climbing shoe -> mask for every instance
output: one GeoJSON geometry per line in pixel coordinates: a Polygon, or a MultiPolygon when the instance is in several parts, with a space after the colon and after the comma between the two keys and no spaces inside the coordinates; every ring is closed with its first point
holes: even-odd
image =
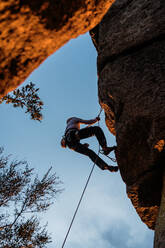
{"type": "Polygon", "coordinates": [[[118,166],[108,166],[103,169],[108,170],[111,172],[117,172],[118,170],[118,166]]]}
{"type": "Polygon", "coordinates": [[[87,143],[82,144],[87,148],[89,147],[89,144],[87,143]]]}
{"type": "Polygon", "coordinates": [[[104,150],[102,150],[104,155],[107,155],[112,151],[116,149],[116,146],[111,146],[113,147],[106,147],[102,149],[104,150]]]}

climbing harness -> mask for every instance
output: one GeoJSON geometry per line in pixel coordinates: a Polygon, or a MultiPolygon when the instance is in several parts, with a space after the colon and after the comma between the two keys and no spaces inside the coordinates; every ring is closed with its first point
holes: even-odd
{"type": "MultiPolygon", "coordinates": [[[[79,201],[77,207],[73,216],[69,227],[64,240],[61,248],[63,248],[65,244],[67,239],[72,226],[77,213],[79,208],[84,195],[86,190],[91,177],[95,167],[96,163],[96,160],[93,165],[91,170],[87,179],[87,181],[83,190],[79,201]]],[[[99,156],[100,152],[100,144],[99,147],[97,155],[99,156]]],[[[102,110],[102,108],[101,108],[99,113],[98,116],[99,117],[100,117],[102,110]]],[[[98,127],[99,125],[99,120],[98,122],[98,127]]]]}
{"type": "Polygon", "coordinates": [[[78,130],[74,128],[73,129],[69,129],[66,133],[65,136],[65,140],[66,138],[69,143],[70,141],[71,143],[73,136],[75,140],[79,142],[80,140],[79,136],[78,135],[78,130]]]}

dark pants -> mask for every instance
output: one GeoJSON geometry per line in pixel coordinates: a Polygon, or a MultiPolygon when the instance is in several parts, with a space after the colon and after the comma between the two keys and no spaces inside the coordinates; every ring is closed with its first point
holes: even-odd
{"type": "Polygon", "coordinates": [[[80,140],[83,139],[93,136],[97,136],[96,137],[101,147],[106,147],[107,145],[106,139],[104,134],[101,128],[97,126],[93,126],[93,127],[84,128],[77,131],[76,129],[72,129],[67,132],[66,136],[66,140],[67,146],[77,152],[85,155],[89,157],[99,168],[103,170],[108,166],[95,152],[88,148],[84,145],[80,143],[80,140]],[[76,135],[76,131],[77,133],[79,135],[76,135]]]}

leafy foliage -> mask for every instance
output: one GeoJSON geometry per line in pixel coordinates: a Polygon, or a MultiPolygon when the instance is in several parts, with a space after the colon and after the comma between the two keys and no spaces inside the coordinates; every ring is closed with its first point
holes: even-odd
{"type": "Polygon", "coordinates": [[[25,113],[29,113],[31,115],[31,119],[41,121],[42,119],[42,115],[41,111],[43,107],[43,103],[38,95],[39,88],[35,88],[35,83],[34,85],[31,81],[30,83],[20,89],[18,89],[14,90],[12,94],[8,94],[1,99],[0,102],[1,103],[5,102],[7,104],[12,103],[14,107],[19,107],[24,108],[25,106],[26,110],[25,113]]]}
{"type": "Polygon", "coordinates": [[[58,177],[54,174],[50,174],[51,168],[46,173],[41,180],[33,174],[33,169],[29,169],[28,163],[25,161],[11,161],[10,156],[3,156],[3,150],[4,149],[0,148],[0,248],[45,248],[47,244],[51,242],[51,239],[46,230],[46,225],[41,227],[39,222],[37,213],[41,212],[45,212],[49,207],[54,202],[56,195],[62,191],[59,187],[60,182],[58,177]]]}

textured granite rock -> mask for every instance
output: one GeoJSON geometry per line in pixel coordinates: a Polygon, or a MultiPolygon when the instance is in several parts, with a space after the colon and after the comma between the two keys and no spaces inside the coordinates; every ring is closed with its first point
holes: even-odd
{"type": "Polygon", "coordinates": [[[4,95],[9,91],[17,87],[20,83],[24,81],[27,76],[44,61],[47,57],[53,53],[69,40],[88,31],[98,23],[99,23],[102,18],[114,1],[114,0],[66,0],[37,0],[33,1],[29,0],[1,0],[0,5],[0,96],[4,95]]]}
{"type": "Polygon", "coordinates": [[[100,24],[90,31],[98,53],[98,73],[99,77],[98,86],[100,102],[106,113],[106,122],[109,129],[112,133],[116,135],[117,147],[118,147],[116,155],[122,178],[127,186],[127,193],[142,220],[147,224],[149,228],[154,229],[160,202],[162,183],[162,166],[164,158],[163,150],[165,142],[165,13],[165,5],[163,0],[116,0],[100,24]]]}

